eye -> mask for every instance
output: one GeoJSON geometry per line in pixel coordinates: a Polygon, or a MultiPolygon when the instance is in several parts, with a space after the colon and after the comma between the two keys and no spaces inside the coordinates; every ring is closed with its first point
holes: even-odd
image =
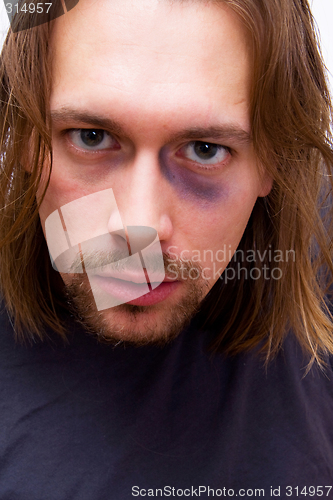
{"type": "Polygon", "coordinates": [[[227,159],[230,153],[230,149],[224,146],[207,142],[201,141],[193,141],[185,146],[180,150],[180,154],[190,160],[203,165],[213,165],[218,164],[222,162],[227,159]]]}
{"type": "Polygon", "coordinates": [[[78,148],[87,150],[92,151],[98,151],[108,149],[118,149],[119,145],[118,143],[107,131],[99,129],[75,129],[69,131],[69,136],[72,143],[78,148]]]}

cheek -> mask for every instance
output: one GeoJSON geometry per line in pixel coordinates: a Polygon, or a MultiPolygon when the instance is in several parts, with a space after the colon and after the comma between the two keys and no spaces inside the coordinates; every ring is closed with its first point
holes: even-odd
{"type": "Polygon", "coordinates": [[[252,212],[256,199],[255,192],[247,189],[246,185],[236,187],[232,185],[228,188],[228,193],[216,207],[208,212],[199,210],[194,212],[192,217],[188,235],[189,241],[192,240],[192,248],[198,249],[200,255],[202,260],[201,264],[205,267],[212,269],[217,265],[221,273],[229,262],[237,248],[243,235],[252,212]],[[195,233],[195,238],[193,233],[193,229],[195,233]]]}
{"type": "Polygon", "coordinates": [[[63,206],[72,201],[83,197],[88,193],[84,191],[74,182],[70,182],[62,176],[58,176],[56,170],[53,170],[51,176],[50,181],[44,198],[40,206],[39,213],[40,220],[42,225],[43,231],[46,237],[45,221],[48,217],[63,206]]]}
{"type": "Polygon", "coordinates": [[[42,220],[45,220],[50,214],[64,205],[72,201],[80,198],[89,194],[89,190],[85,189],[82,185],[73,179],[69,179],[58,170],[56,165],[54,165],[51,175],[49,184],[47,188],[46,193],[40,208],[40,216],[42,220]]]}
{"type": "Polygon", "coordinates": [[[194,172],[179,165],[174,161],[169,158],[165,152],[161,152],[159,159],[161,172],[163,176],[173,187],[177,191],[180,198],[193,204],[202,210],[210,209],[226,201],[228,197],[228,187],[221,182],[216,182],[215,178],[209,178],[194,172]]]}

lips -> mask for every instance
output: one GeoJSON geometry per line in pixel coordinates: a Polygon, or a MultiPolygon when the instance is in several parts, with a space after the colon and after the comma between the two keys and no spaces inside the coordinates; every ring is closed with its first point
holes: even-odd
{"type": "Polygon", "coordinates": [[[161,302],[166,299],[181,286],[181,282],[177,281],[163,281],[162,283],[148,293],[142,296],[127,302],[130,304],[140,306],[144,306],[153,305],[161,302]]]}
{"type": "Polygon", "coordinates": [[[98,287],[101,291],[117,299],[118,303],[126,303],[139,306],[152,305],[164,300],[179,287],[180,282],[166,276],[161,284],[158,278],[155,283],[160,283],[155,289],[153,279],[152,286],[148,285],[146,281],[143,282],[142,273],[141,275],[134,273],[113,271],[109,273],[96,274],[89,277],[92,288],[98,287]]]}

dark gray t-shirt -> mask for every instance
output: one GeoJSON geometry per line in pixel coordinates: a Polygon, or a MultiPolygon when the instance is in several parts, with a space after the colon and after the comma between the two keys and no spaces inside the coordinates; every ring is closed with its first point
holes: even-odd
{"type": "Polygon", "coordinates": [[[273,497],[280,493],[279,498],[333,498],[333,369],[330,363],[324,373],[315,367],[304,377],[307,362],[290,335],[279,356],[265,368],[262,360],[254,352],[231,357],[210,354],[206,349],[207,334],[195,329],[195,322],[172,343],[166,347],[125,348],[99,344],[72,321],[69,345],[63,345],[60,341],[37,343],[30,346],[17,345],[6,312],[1,313],[0,324],[0,500],[117,500],[137,498],[186,498],[273,497]]]}

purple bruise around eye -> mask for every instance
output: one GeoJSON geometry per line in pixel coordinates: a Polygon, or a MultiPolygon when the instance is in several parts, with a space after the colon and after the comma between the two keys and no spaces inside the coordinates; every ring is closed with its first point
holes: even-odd
{"type": "Polygon", "coordinates": [[[209,208],[211,204],[214,204],[222,201],[227,195],[227,189],[223,184],[216,181],[216,178],[210,177],[210,178],[180,166],[174,161],[169,158],[166,151],[162,150],[159,156],[159,162],[162,174],[177,190],[180,193],[181,197],[197,203],[201,203],[203,208],[209,208]]]}

